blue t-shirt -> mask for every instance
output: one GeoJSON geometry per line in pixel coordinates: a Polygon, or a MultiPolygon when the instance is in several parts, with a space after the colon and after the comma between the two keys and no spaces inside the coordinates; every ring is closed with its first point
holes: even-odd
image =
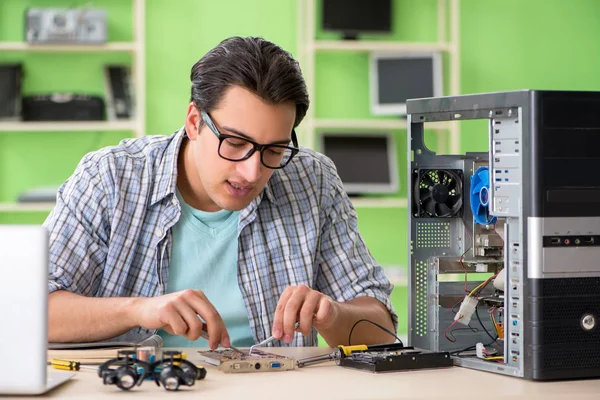
{"type": "MultiPolygon", "coordinates": [[[[167,292],[171,293],[187,289],[198,289],[202,290],[221,316],[227,328],[233,346],[246,347],[254,344],[249,324],[248,313],[238,285],[237,275],[238,253],[238,230],[239,212],[223,210],[216,212],[205,212],[188,206],[177,191],[177,197],[181,206],[181,217],[172,229],[173,240],[167,292]]],[[[208,347],[208,342],[202,338],[192,342],[183,336],[172,335],[162,330],[158,330],[164,341],[164,347],[208,347]]]]}

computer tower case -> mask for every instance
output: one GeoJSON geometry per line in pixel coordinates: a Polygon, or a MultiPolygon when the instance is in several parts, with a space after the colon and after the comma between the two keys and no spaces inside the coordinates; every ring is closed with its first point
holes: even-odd
{"type": "Polygon", "coordinates": [[[523,90],[516,91],[409,100],[407,104],[410,189],[408,199],[409,221],[409,344],[415,347],[451,353],[456,365],[534,380],[545,380],[600,377],[600,92],[523,90]],[[489,126],[480,133],[488,137],[488,152],[467,152],[457,155],[437,154],[425,146],[424,133],[430,122],[473,120],[486,119],[489,126]]]}

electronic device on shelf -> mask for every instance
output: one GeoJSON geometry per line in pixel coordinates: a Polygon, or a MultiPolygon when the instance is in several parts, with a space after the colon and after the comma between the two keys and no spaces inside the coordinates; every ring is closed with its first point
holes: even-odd
{"type": "Polygon", "coordinates": [[[104,44],[107,40],[107,11],[102,9],[82,8],[28,8],[25,14],[25,37],[27,42],[31,44],[104,44]]]}
{"type": "Polygon", "coordinates": [[[105,109],[104,100],[97,96],[67,93],[56,93],[52,94],[29,96],[23,96],[22,111],[24,121],[96,121],[105,119],[105,109]]]}
{"type": "Polygon", "coordinates": [[[410,150],[408,160],[411,193],[409,197],[409,344],[428,351],[449,351],[457,365],[526,379],[543,380],[600,377],[600,195],[599,154],[600,142],[600,92],[523,90],[515,91],[407,100],[410,150]],[[463,154],[437,154],[425,146],[424,132],[430,122],[487,119],[489,129],[478,132],[488,136],[488,152],[467,152],[463,154]]]}
{"type": "Polygon", "coordinates": [[[52,186],[45,186],[30,188],[19,194],[17,201],[20,203],[52,203],[56,202],[57,193],[60,185],[52,186]]]}
{"type": "Polygon", "coordinates": [[[134,93],[131,72],[131,68],[126,65],[104,65],[104,71],[105,93],[107,120],[114,120],[129,119],[133,118],[135,106],[134,101],[134,93]]]}
{"type": "Polygon", "coordinates": [[[392,0],[323,0],[322,5],[322,24],[323,30],[328,31],[340,32],[344,35],[344,39],[356,39],[359,34],[366,33],[390,33],[392,30],[392,0]]]}
{"type": "Polygon", "coordinates": [[[440,52],[410,52],[408,53],[370,53],[370,94],[371,112],[375,115],[397,115],[402,116],[406,115],[406,100],[411,99],[443,96],[442,74],[442,60],[440,52]]]}
{"type": "Polygon", "coordinates": [[[21,116],[21,90],[23,71],[22,64],[0,64],[0,120],[19,120],[21,116]]]}
{"type": "Polygon", "coordinates": [[[394,193],[398,191],[399,184],[396,139],[393,133],[383,132],[320,132],[319,135],[321,152],[331,158],[343,183],[344,189],[349,195],[382,194],[394,193]]]}

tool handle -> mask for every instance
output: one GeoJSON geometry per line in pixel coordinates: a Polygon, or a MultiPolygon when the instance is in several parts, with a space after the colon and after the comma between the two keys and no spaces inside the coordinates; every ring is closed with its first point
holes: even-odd
{"type": "Polygon", "coordinates": [[[81,367],[80,363],[75,361],[61,360],[52,360],[50,365],[56,369],[75,371],[79,371],[81,367]]]}
{"type": "Polygon", "coordinates": [[[346,346],[340,345],[338,347],[343,354],[343,355],[348,356],[353,352],[356,351],[364,351],[368,350],[368,346],[366,345],[360,345],[346,346]]]}

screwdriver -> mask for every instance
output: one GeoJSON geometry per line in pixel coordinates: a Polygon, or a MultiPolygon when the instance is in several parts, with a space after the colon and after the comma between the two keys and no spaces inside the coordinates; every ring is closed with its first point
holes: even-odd
{"type": "Polygon", "coordinates": [[[50,363],[51,366],[56,369],[75,371],[78,371],[82,369],[97,371],[98,367],[93,366],[89,365],[83,365],[79,362],[66,360],[53,359],[50,363]]]}
{"type": "MultiPolygon", "coordinates": [[[[251,346],[248,353],[250,355],[252,355],[252,353],[255,348],[264,346],[276,340],[275,335],[274,337],[273,335],[268,338],[264,340],[263,341],[251,346]]],[[[294,328],[295,330],[299,328],[300,323],[298,322],[296,322],[294,328]]]]}
{"type": "Polygon", "coordinates": [[[313,364],[330,361],[335,361],[339,365],[340,360],[349,356],[354,352],[359,351],[387,351],[396,350],[404,348],[403,343],[392,343],[394,344],[365,345],[356,345],[350,346],[338,345],[331,353],[297,360],[297,367],[300,368],[313,364]]]}

